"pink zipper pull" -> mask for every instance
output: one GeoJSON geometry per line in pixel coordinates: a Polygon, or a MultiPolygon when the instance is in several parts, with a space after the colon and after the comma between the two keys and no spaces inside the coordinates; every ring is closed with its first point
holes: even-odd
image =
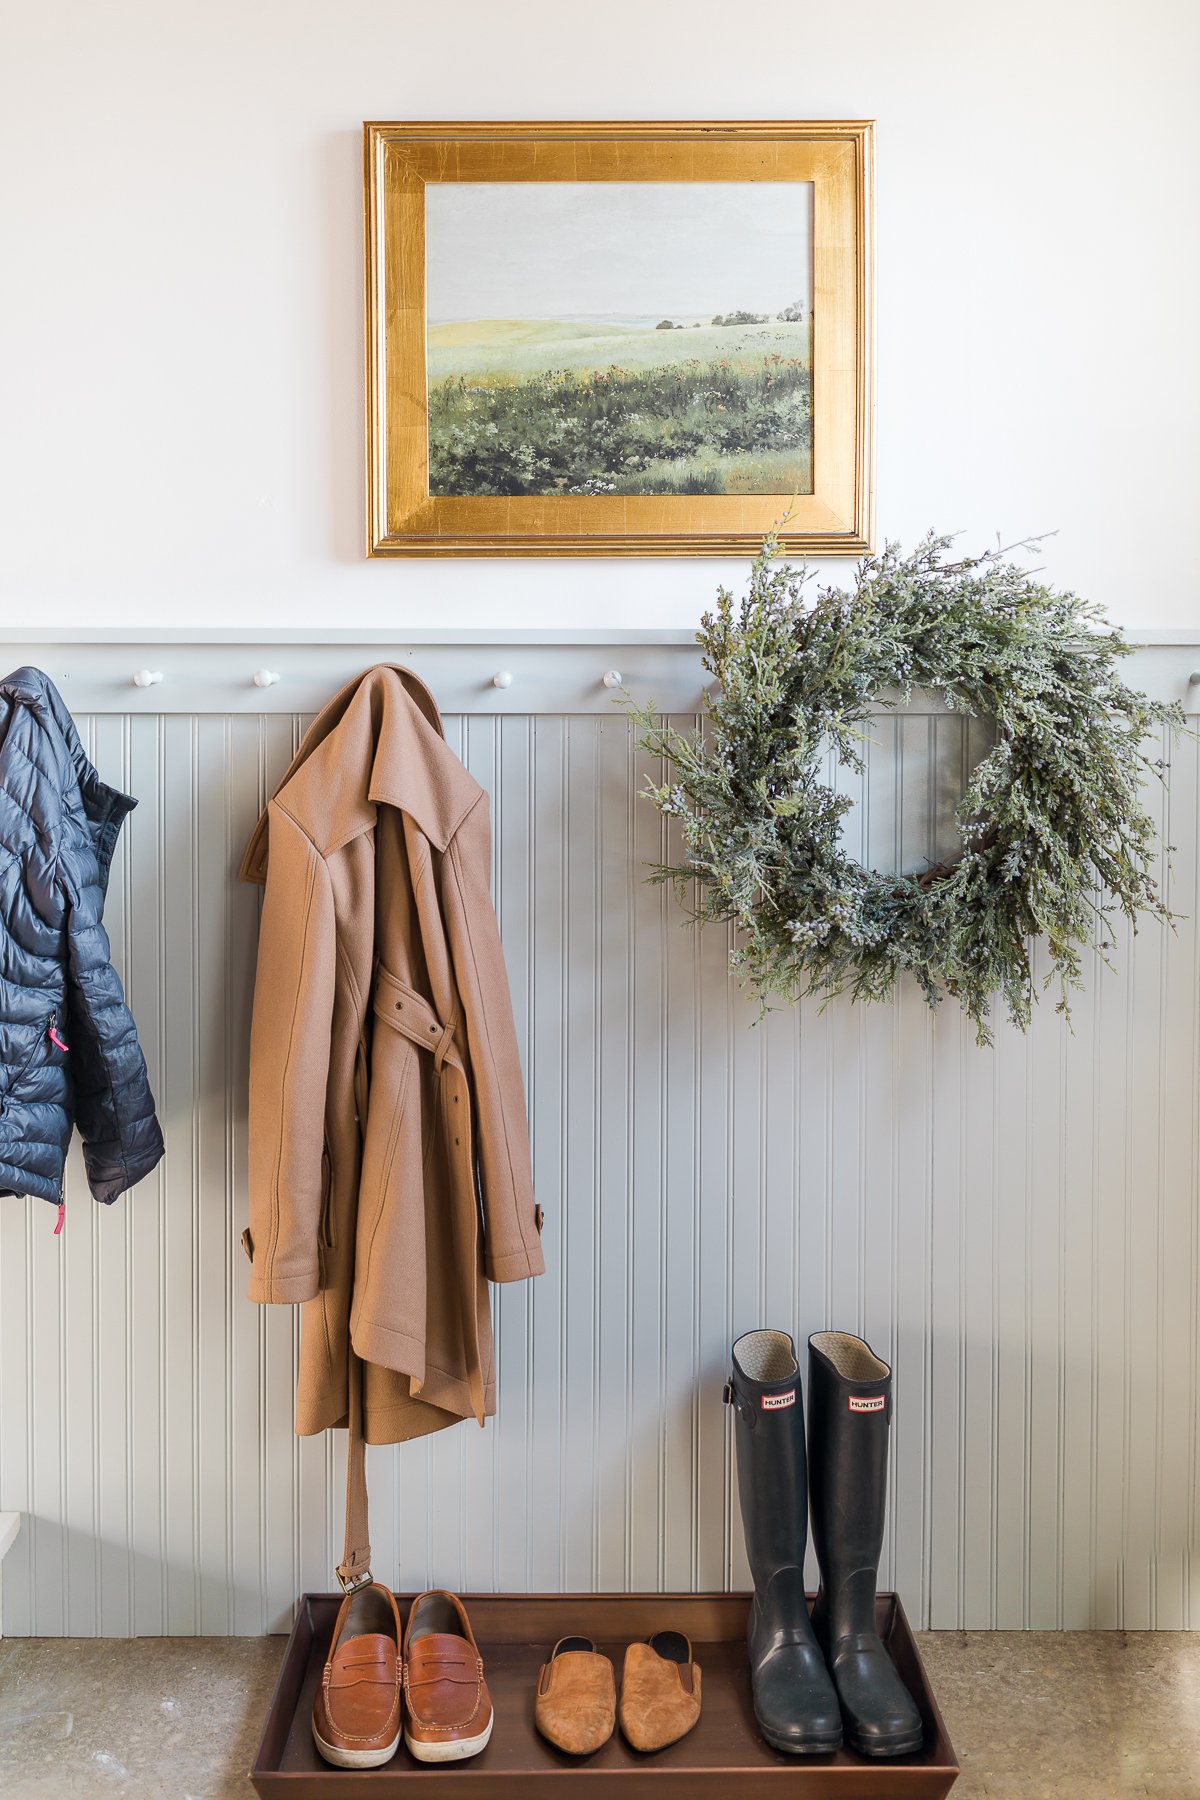
{"type": "Polygon", "coordinates": [[[53,1020],[48,1029],[48,1036],[51,1042],[60,1050],[64,1052],[68,1051],[69,1047],[59,1034],[56,1028],[56,1024],[53,1020]]]}
{"type": "Polygon", "coordinates": [[[65,1201],[61,1201],[58,1206],[57,1211],[57,1218],[52,1235],[60,1235],[63,1230],[65,1222],[65,1201]]]}

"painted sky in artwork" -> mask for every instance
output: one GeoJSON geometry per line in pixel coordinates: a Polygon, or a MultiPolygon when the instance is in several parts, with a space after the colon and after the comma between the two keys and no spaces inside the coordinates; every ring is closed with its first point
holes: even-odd
{"type": "Polygon", "coordinates": [[[472,319],[565,318],[650,315],[704,317],[740,310],[773,314],[810,293],[812,188],[808,182],[718,183],[524,182],[520,183],[429,183],[426,188],[427,317],[430,324],[472,319]]]}

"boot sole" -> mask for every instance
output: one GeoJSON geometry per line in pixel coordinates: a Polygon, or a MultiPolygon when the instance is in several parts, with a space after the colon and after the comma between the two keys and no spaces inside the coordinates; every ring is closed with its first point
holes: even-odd
{"type": "Polygon", "coordinates": [[[847,1734],[846,1743],[856,1754],[864,1758],[874,1760],[899,1757],[912,1754],[922,1749],[924,1744],[924,1732],[922,1731],[891,1743],[868,1742],[857,1738],[852,1734],[847,1734]]]}
{"type": "Polygon", "coordinates": [[[806,1756],[832,1755],[842,1746],[843,1736],[842,1732],[820,1739],[811,1738],[802,1740],[781,1738],[771,1733],[758,1721],[760,1731],[765,1741],[774,1749],[784,1754],[806,1756]]]}

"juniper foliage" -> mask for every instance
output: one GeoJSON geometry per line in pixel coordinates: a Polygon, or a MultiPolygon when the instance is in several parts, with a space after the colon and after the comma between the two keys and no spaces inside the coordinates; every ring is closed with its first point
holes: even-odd
{"type": "Polygon", "coordinates": [[[1182,710],[1152,700],[1123,682],[1118,668],[1133,647],[1105,625],[1097,607],[1074,594],[1055,592],[1012,558],[1029,543],[951,561],[952,537],[930,534],[907,556],[893,543],[859,563],[850,593],[828,586],[806,594],[811,572],[777,560],[778,538],[768,535],[740,603],[724,588],[697,635],[714,681],[699,734],[682,733],[650,708],[636,711],[643,748],[665,760],[670,779],[645,791],[664,815],[679,822],[684,853],[677,864],[654,867],[650,880],[672,882],[695,917],[736,926],[732,960],[759,996],[887,998],[903,972],[913,974],[931,1006],[947,993],[962,1002],[981,1044],[990,1041],[994,997],[1023,1031],[1036,998],[1032,940],[1044,939],[1060,1012],[1082,980],[1084,950],[1094,944],[1106,955],[1117,918],[1171,920],[1156,874],[1160,845],[1142,794],[1146,780],[1165,780],[1164,727],[1182,727],[1182,710]],[[845,851],[840,824],[852,801],[823,778],[829,755],[861,772],[870,713],[876,705],[906,705],[916,689],[934,690],[955,713],[991,721],[995,745],[973,771],[956,814],[962,854],[913,876],[866,868],[845,851]]]}

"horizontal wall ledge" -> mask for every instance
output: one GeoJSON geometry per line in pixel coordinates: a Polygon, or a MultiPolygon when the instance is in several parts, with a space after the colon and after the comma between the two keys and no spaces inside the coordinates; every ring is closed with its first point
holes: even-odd
{"type": "MultiPolygon", "coordinates": [[[[315,712],[343,684],[371,664],[388,661],[410,669],[427,683],[445,713],[566,715],[615,712],[625,698],[669,712],[693,712],[710,680],[692,634],[497,632],[484,639],[466,633],[414,634],[395,641],[349,633],[327,633],[320,640],[277,633],[166,632],[154,638],[123,632],[81,635],[0,630],[0,664],[39,666],[53,679],[73,711],[96,713],[229,713],[300,714],[315,712]]],[[[1200,707],[1200,642],[1143,642],[1127,663],[1128,679],[1158,700],[1179,702],[1193,715],[1200,707]]],[[[915,709],[941,711],[941,701],[924,695],[915,709]]]]}

